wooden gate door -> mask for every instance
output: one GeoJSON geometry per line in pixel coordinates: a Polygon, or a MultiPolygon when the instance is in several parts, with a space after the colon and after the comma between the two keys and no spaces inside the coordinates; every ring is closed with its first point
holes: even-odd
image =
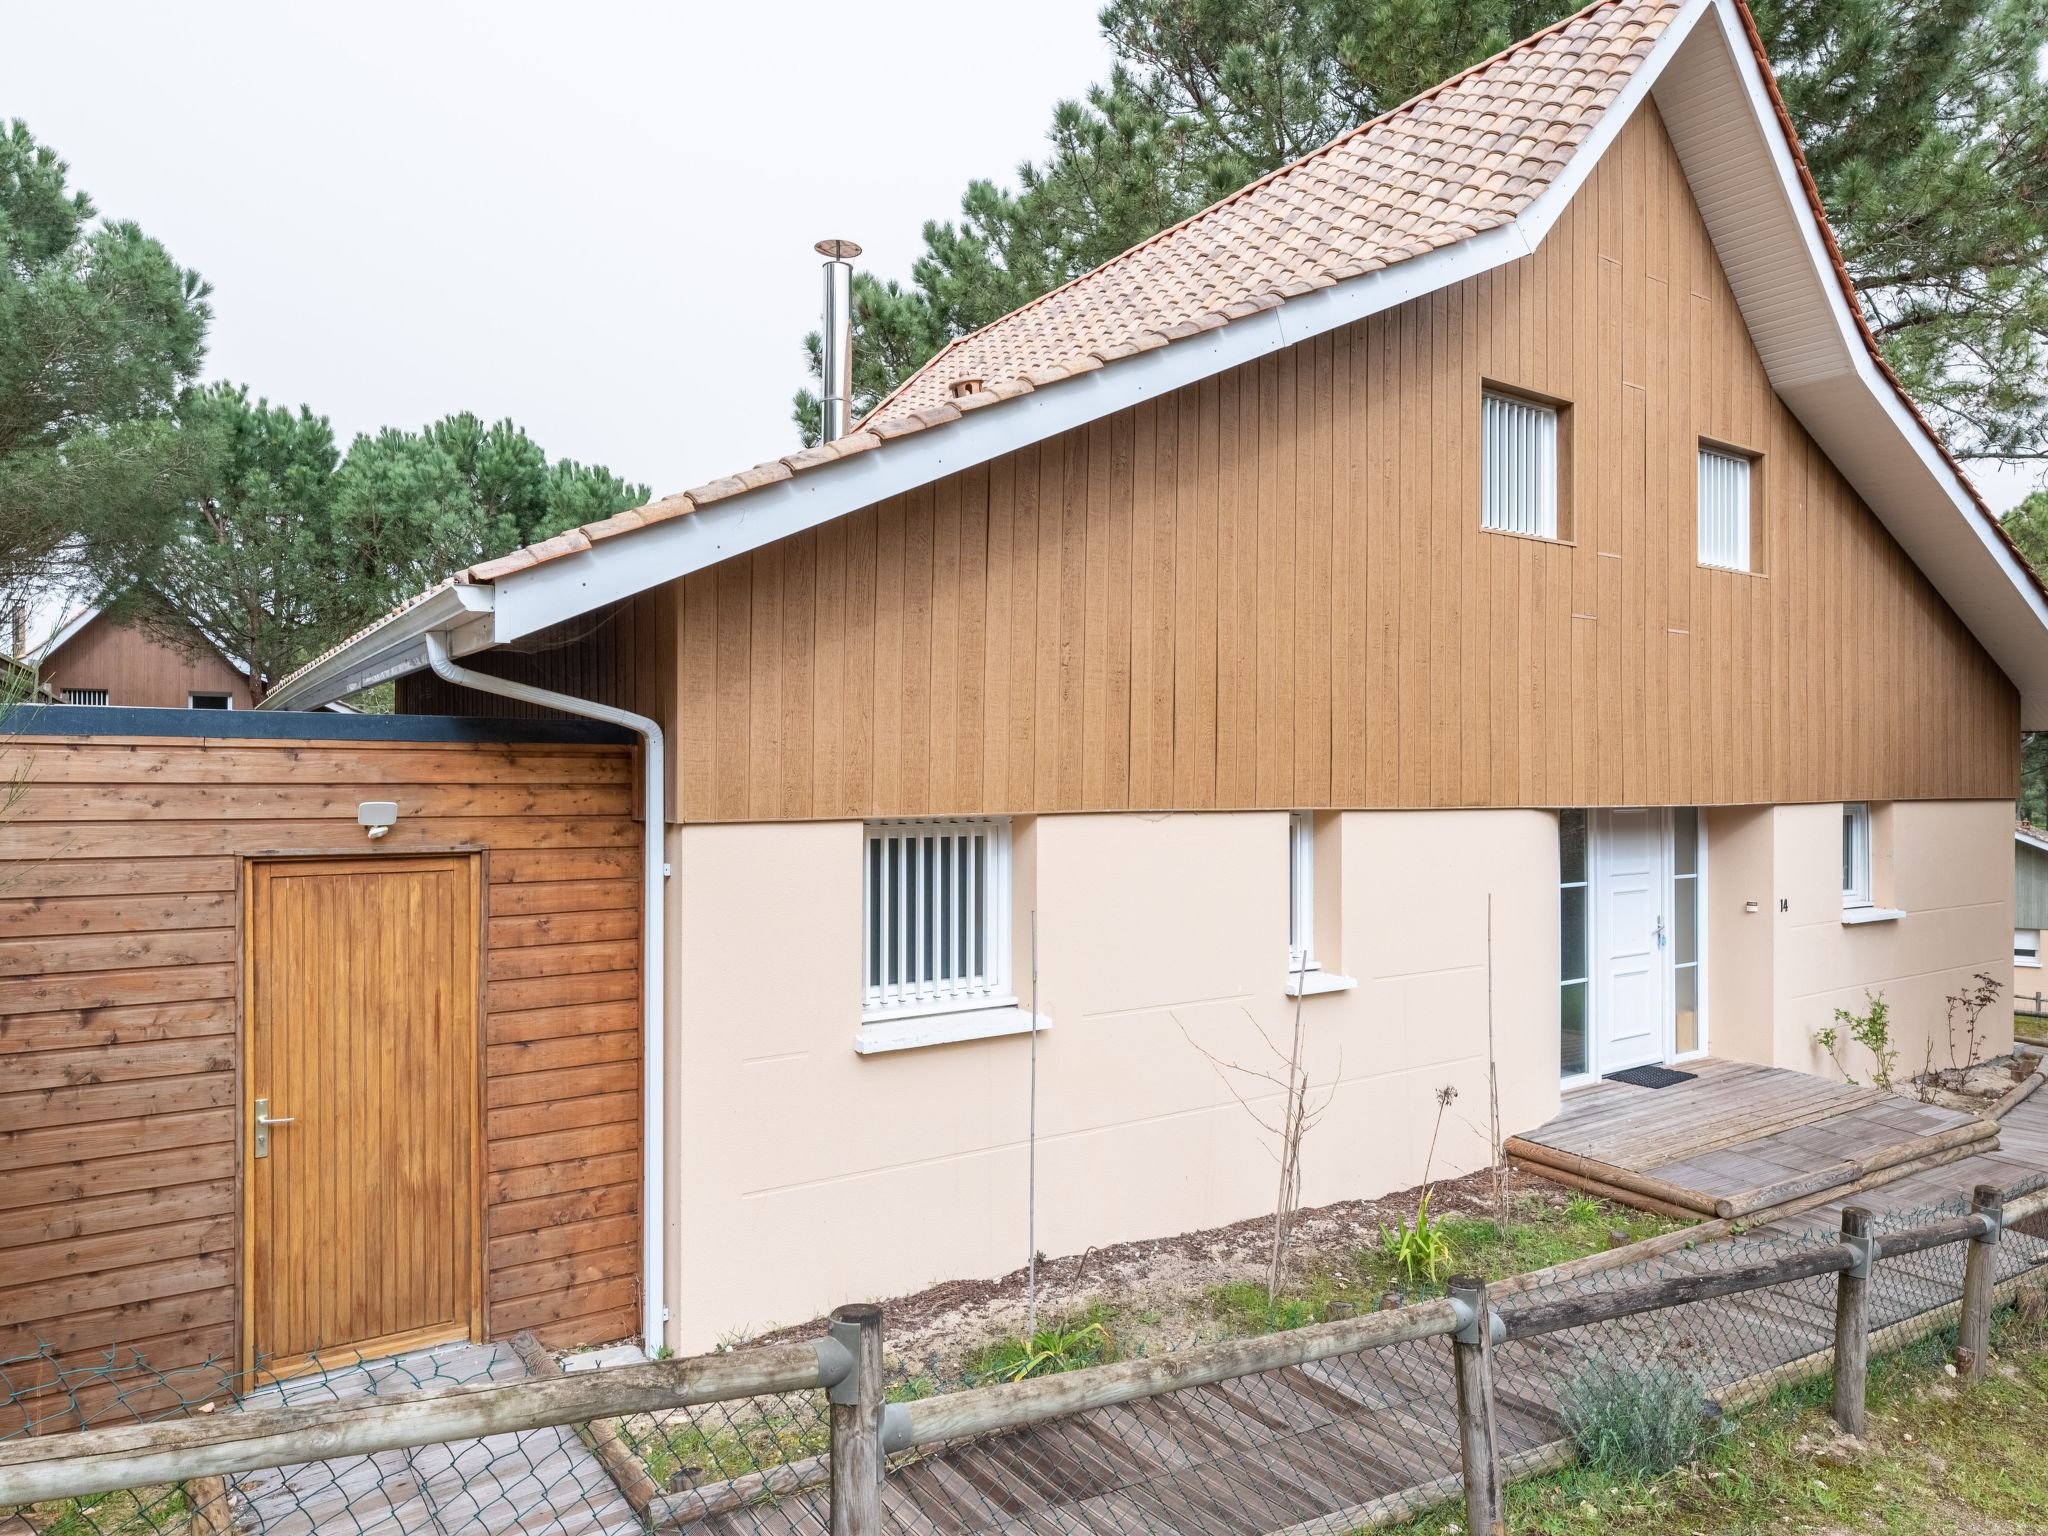
{"type": "Polygon", "coordinates": [[[248,1364],[283,1370],[356,1353],[386,1353],[472,1336],[479,1312],[476,1199],[478,894],[476,862],[464,856],[254,862],[249,868],[244,1115],[244,1342],[248,1364]]]}

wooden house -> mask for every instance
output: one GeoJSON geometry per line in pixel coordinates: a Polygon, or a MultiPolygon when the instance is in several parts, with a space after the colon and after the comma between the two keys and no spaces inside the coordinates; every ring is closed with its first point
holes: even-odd
{"type": "MultiPolygon", "coordinates": [[[[2000,963],[2010,936],[2018,731],[2048,725],[2048,597],[1876,352],[1740,0],[1602,0],[949,348],[843,436],[454,575],[274,688],[262,722],[392,679],[425,730],[458,715],[594,716],[635,735],[643,820],[631,821],[621,748],[580,788],[550,748],[540,784],[498,782],[538,749],[476,746],[494,776],[396,791],[398,826],[369,844],[353,817],[400,770],[308,765],[289,787],[212,789],[174,813],[221,900],[207,937],[122,937],[180,949],[164,976],[204,970],[221,1065],[206,1105],[161,1112],[148,1085],[111,1089],[130,1139],[162,1121],[207,1126],[214,1180],[253,1144],[257,1099],[297,1119],[272,1142],[321,1167],[324,1110],[289,1098],[256,1048],[275,1004],[237,964],[251,933],[300,942],[252,907],[273,854],[466,857],[506,815],[531,840],[483,855],[483,950],[485,1064],[542,1041],[564,1075],[546,1097],[478,1101],[603,1180],[633,1178],[648,1224],[624,1247],[625,1211],[523,1185],[506,1200],[557,1200],[543,1230],[472,1218],[519,1263],[521,1293],[476,1326],[532,1320],[545,1284],[598,1286],[606,1304],[559,1303],[557,1338],[629,1323],[602,1287],[638,1283],[638,1333],[681,1349],[945,1278],[1002,1274],[1025,1262],[1027,1165],[1035,1149],[1038,1243],[1050,1254],[1212,1226],[1271,1208],[1269,1147],[1216,1063],[1252,1060],[1303,1011],[1313,1081],[1333,1098],[1305,1153],[1306,1202],[1382,1194],[1485,1161],[1490,1139],[1546,1121],[1571,1089],[1617,1070],[1717,1056],[1829,1071],[1812,1030],[1881,987],[1911,1060],[1957,979],[2000,963]],[[544,850],[575,868],[530,879],[585,907],[499,908],[544,850]],[[611,1117],[636,1040],[637,1140],[611,1117]],[[232,806],[264,828],[252,844],[212,829],[232,806]],[[626,908],[628,848],[648,877],[626,908]],[[268,796],[312,808],[287,828],[268,796]]],[[[66,1223],[74,1186],[51,1177],[33,1190],[49,1231],[30,1273],[71,1252],[60,1310],[125,1305],[66,1223]]],[[[113,970],[47,995],[27,969],[0,1040],[99,1028],[113,970]]],[[[92,806],[134,807],[92,741],[74,747],[92,806]]],[[[43,1112],[61,1164],[81,1133],[60,1072],[43,1112]]],[[[273,1240],[242,1218],[243,1255],[261,1271],[273,1240]]]]}

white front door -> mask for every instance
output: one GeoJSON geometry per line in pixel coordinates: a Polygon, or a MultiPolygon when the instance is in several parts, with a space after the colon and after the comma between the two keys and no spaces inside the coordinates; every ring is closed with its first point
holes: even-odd
{"type": "Polygon", "coordinates": [[[1666,813],[1661,809],[1600,810],[1593,815],[1594,930],[1593,961],[1594,1071],[1603,1074],[1666,1059],[1670,1010],[1665,946],[1671,883],[1667,860],[1666,813]]]}

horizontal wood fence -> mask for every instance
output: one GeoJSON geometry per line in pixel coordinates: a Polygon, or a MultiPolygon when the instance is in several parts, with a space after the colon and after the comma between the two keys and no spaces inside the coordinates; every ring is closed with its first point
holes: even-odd
{"type": "MultiPolygon", "coordinates": [[[[198,1489],[208,1479],[566,1426],[582,1428],[586,1445],[616,1445],[613,1424],[678,1410],[822,1390],[830,1407],[826,1449],[747,1474],[630,1500],[642,1526],[669,1530],[826,1486],[833,1536],[865,1536],[885,1529],[884,1488],[917,1463],[911,1455],[1200,1387],[1242,1381],[1437,1338],[1448,1340],[1458,1462],[1454,1473],[1417,1480],[1378,1510],[1355,1506],[1328,1512],[1351,1529],[1386,1523],[1463,1492],[1469,1531],[1501,1532],[1504,1478],[1561,1465],[1569,1450],[1502,1446],[1494,1355],[1503,1344],[1835,1276],[1832,1345],[1748,1377],[1715,1395],[1724,1408],[1754,1401],[1786,1382],[1833,1368],[1833,1415],[1847,1433],[1863,1431],[1865,1372],[1872,1352],[1955,1318],[1958,1372],[1968,1379],[1985,1373],[1992,1309],[2017,1281],[1996,1285],[2001,1238],[2018,1224],[2048,1214],[2048,1189],[2008,1201],[1996,1185],[1976,1188],[1967,1212],[1880,1233],[1869,1211],[1845,1209],[1838,1240],[1797,1244],[1759,1260],[1639,1282],[1571,1289],[1455,1277],[1446,1298],[1256,1337],[904,1402],[887,1402],[879,1307],[842,1307],[819,1339],[512,1382],[390,1393],[350,1402],[255,1408],[0,1441],[0,1516],[8,1507],[175,1483],[198,1489]],[[1963,1246],[1961,1286],[1941,1281],[1947,1301],[1878,1330],[1871,1328],[1870,1284],[1876,1264],[1963,1246]]],[[[202,1520],[194,1509],[194,1530],[227,1529],[202,1520]]]]}

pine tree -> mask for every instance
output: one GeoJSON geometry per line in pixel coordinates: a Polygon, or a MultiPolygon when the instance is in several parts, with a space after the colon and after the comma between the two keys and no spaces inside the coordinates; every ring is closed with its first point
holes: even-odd
{"type": "Polygon", "coordinates": [[[68,188],[68,166],[17,120],[0,133],[0,612],[66,567],[90,544],[130,538],[182,498],[199,466],[198,445],[181,439],[175,414],[177,399],[198,373],[210,314],[207,286],[132,222],[94,222],[96,210],[86,193],[68,188]]]}
{"type": "MultiPolygon", "coordinates": [[[[963,196],[958,222],[929,222],[909,289],[856,275],[855,408],[863,413],[942,347],[1575,9],[1567,0],[1482,0],[1447,7],[1436,0],[1111,0],[1100,19],[1115,62],[1108,82],[1054,108],[1047,157],[1018,167],[1014,192],[977,180],[963,196]]],[[[1760,0],[1758,22],[1859,293],[1888,358],[1964,456],[2048,458],[2048,109],[2037,51],[2048,32],[2048,0],[1760,0]]],[[[816,440],[816,396],[799,392],[794,416],[806,442],[816,440]]],[[[815,334],[804,343],[814,378],[818,360],[815,334]]]]}

